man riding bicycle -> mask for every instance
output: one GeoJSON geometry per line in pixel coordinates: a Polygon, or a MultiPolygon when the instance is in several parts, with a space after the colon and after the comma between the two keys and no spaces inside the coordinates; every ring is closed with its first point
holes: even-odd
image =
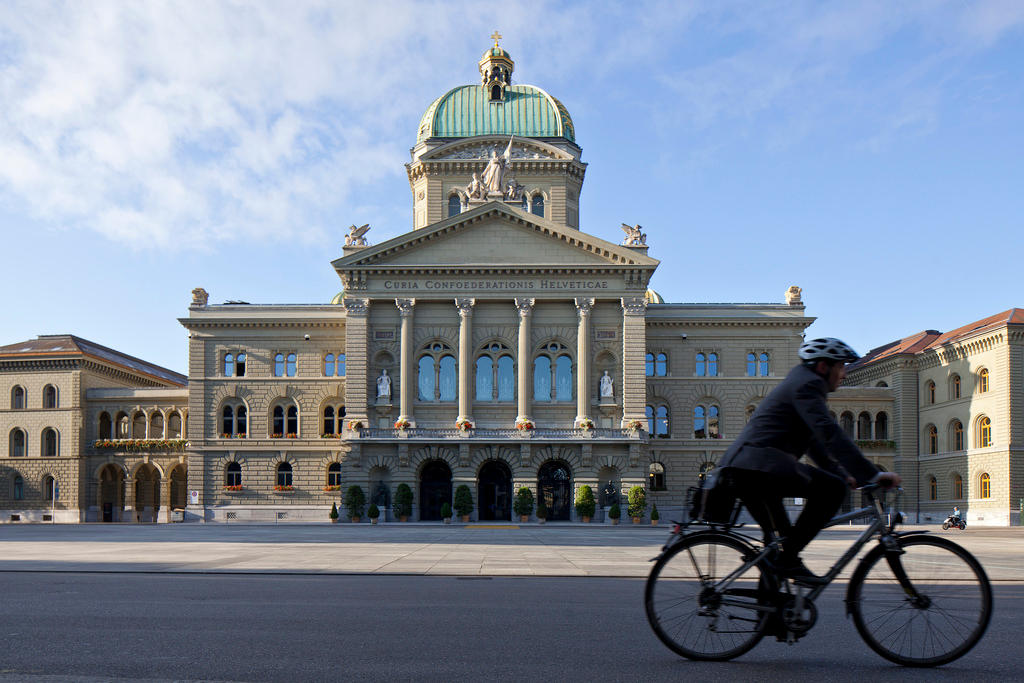
{"type": "Polygon", "coordinates": [[[881,471],[867,459],[829,413],[826,394],[835,390],[845,375],[845,364],[860,358],[845,342],[832,338],[819,338],[803,343],[798,352],[802,362],[762,401],[744,429],[724,455],[720,464],[720,475],[742,501],[764,532],[767,544],[773,529],[783,539],[776,569],[782,575],[808,582],[822,580],[804,566],[799,554],[838,511],[850,486],[877,483],[887,486],[898,486],[902,480],[897,473],[881,471]],[[785,497],[805,498],[804,508],[795,523],[791,524],[782,502],[785,497]],[[804,453],[810,457],[818,467],[798,462],[804,453]]]}

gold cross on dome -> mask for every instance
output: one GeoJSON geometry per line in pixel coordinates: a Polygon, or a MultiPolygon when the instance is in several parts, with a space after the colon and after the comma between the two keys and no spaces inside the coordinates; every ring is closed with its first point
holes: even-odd
{"type": "Polygon", "coordinates": [[[498,47],[499,46],[498,42],[503,36],[496,30],[490,37],[494,42],[494,47],[498,47]]]}

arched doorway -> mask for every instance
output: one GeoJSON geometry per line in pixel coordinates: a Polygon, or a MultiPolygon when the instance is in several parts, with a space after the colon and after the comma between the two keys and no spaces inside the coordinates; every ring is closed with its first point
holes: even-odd
{"type": "Polygon", "coordinates": [[[512,473],[507,464],[498,460],[489,460],[482,467],[478,476],[478,515],[480,520],[498,520],[511,521],[511,516],[512,473]]]}
{"type": "Polygon", "coordinates": [[[169,504],[171,510],[184,510],[187,505],[187,469],[185,465],[180,464],[171,471],[170,478],[170,499],[169,504]]]}
{"type": "Polygon", "coordinates": [[[97,493],[97,501],[100,512],[100,521],[108,523],[120,521],[120,517],[124,502],[123,471],[115,465],[109,464],[102,468],[100,472],[97,493]]]}
{"type": "Polygon", "coordinates": [[[160,489],[161,477],[159,471],[151,464],[144,464],[136,471],[134,484],[135,490],[135,510],[139,522],[157,522],[160,507],[160,489]]]}
{"type": "Polygon", "coordinates": [[[441,507],[446,502],[451,506],[452,496],[451,470],[443,460],[432,460],[423,467],[420,476],[420,521],[441,520],[441,507]]]}
{"type": "Polygon", "coordinates": [[[566,521],[570,520],[571,492],[571,471],[566,463],[559,461],[546,461],[538,471],[538,498],[544,501],[547,511],[549,521],[566,521]]]}

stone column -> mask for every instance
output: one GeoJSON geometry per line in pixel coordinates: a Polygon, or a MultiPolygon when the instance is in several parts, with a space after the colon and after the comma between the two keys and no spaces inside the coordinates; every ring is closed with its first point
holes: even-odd
{"type": "Polygon", "coordinates": [[[400,391],[400,411],[399,420],[406,420],[415,428],[415,421],[412,411],[412,394],[415,383],[412,379],[413,373],[413,318],[415,298],[401,299],[396,298],[395,302],[401,316],[400,369],[399,387],[400,391]]]}
{"type": "Polygon", "coordinates": [[[530,419],[531,398],[530,394],[532,387],[530,371],[531,371],[532,332],[531,327],[531,317],[535,299],[531,298],[515,298],[515,304],[519,314],[517,391],[517,420],[524,419],[530,419]]]}
{"type": "Polygon", "coordinates": [[[575,303],[578,314],[577,353],[577,414],[574,424],[577,429],[582,421],[589,418],[590,396],[591,392],[590,379],[590,314],[595,300],[591,298],[576,298],[575,303]]]}
{"type": "Polygon", "coordinates": [[[623,313],[623,330],[622,403],[623,409],[622,426],[633,420],[639,420],[646,426],[645,404],[646,398],[645,356],[646,352],[646,301],[643,296],[621,298],[623,313]]]}
{"type": "Polygon", "coordinates": [[[121,512],[120,522],[128,523],[132,523],[136,522],[136,517],[134,493],[134,481],[130,476],[126,476],[124,480],[124,506],[121,512]]]}
{"type": "MultiPolygon", "coordinates": [[[[368,320],[369,298],[346,298],[342,300],[346,311],[345,322],[345,343],[346,365],[345,394],[346,420],[357,421],[369,426],[367,393],[368,387],[367,369],[369,364],[368,353],[368,320]]],[[[250,434],[252,431],[252,415],[250,415],[250,434]]]]}
{"type": "Polygon", "coordinates": [[[457,421],[466,420],[472,421],[471,413],[473,364],[472,331],[471,327],[473,310],[475,299],[471,298],[455,298],[455,304],[460,314],[459,345],[458,360],[459,364],[458,373],[458,403],[459,407],[457,421]]]}

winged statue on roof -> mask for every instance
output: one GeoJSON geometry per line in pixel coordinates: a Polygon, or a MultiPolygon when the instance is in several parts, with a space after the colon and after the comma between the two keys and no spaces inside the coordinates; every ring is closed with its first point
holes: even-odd
{"type": "Polygon", "coordinates": [[[345,246],[368,246],[368,241],[363,237],[370,229],[370,224],[365,224],[357,228],[355,225],[351,225],[345,240],[345,246]]]}
{"type": "Polygon", "coordinates": [[[642,232],[642,227],[638,224],[635,226],[631,226],[623,223],[620,228],[625,232],[627,236],[623,241],[623,245],[628,246],[642,246],[646,245],[646,234],[642,232]]]}

